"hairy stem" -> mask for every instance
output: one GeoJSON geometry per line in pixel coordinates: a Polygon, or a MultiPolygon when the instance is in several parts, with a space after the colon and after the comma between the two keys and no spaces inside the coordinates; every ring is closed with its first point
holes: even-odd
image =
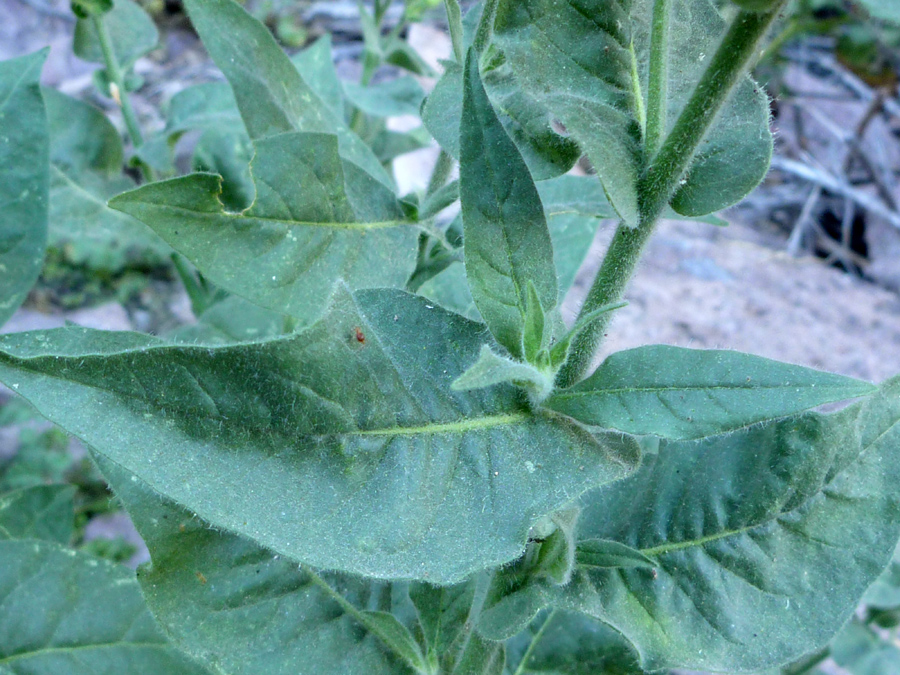
{"type": "Polygon", "coordinates": [[[647,120],[645,139],[648,158],[652,156],[658,149],[666,129],[668,89],[668,41],[670,18],[670,0],[655,0],[652,19],[648,93],[647,120]]]}
{"type": "Polygon", "coordinates": [[[123,72],[113,48],[110,34],[103,15],[93,15],[91,18],[102,50],[107,74],[112,85],[117,88],[108,92],[121,108],[125,124],[133,146],[138,149],[143,143],[143,137],[135,114],[125,87],[123,72]]]}
{"type": "Polygon", "coordinates": [[[430,196],[436,192],[446,184],[452,172],[454,164],[453,157],[446,152],[441,150],[434,168],[431,175],[426,191],[426,196],[430,196]]]}
{"type": "Polygon", "coordinates": [[[493,32],[493,27],[499,2],[499,0],[486,0],[483,10],[482,15],[477,28],[473,44],[475,51],[479,54],[483,53],[491,40],[493,32]]]}
{"type": "MultiPolygon", "coordinates": [[[[720,109],[757,55],[757,47],[786,0],[782,0],[771,12],[755,12],[744,10],[738,13],[688,102],[660,149],[643,173],[638,186],[640,223],[637,227],[619,226],[579,314],[579,318],[603,306],[620,300],[663,211],[678,187],[697,149],[720,109]]],[[[557,376],[557,385],[563,387],[571,386],[584,378],[589,372],[597,349],[601,343],[612,314],[602,315],[574,341],[570,357],[557,376]]]]}

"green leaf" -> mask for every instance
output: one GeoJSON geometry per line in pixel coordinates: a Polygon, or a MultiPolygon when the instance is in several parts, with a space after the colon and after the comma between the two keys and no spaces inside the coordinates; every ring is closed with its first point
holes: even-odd
{"type": "Polygon", "coordinates": [[[185,5],[193,24],[210,55],[229,81],[249,135],[255,141],[278,134],[295,131],[337,134],[341,158],[350,160],[388,188],[392,188],[392,181],[372,151],[347,126],[304,79],[289,58],[280,48],[268,29],[232,0],[186,0],[185,5]]]}
{"type": "Polygon", "coordinates": [[[251,166],[258,193],[252,206],[242,213],[225,212],[219,198],[222,183],[217,176],[198,174],[145,186],[115,198],[109,205],[145,222],[173,247],[191,260],[210,281],[261,306],[308,321],[320,314],[336,280],[346,278],[354,287],[403,286],[415,265],[417,232],[407,223],[394,194],[338,154],[338,141],[335,135],[292,132],[256,141],[256,155],[251,166]]]}
{"type": "Polygon", "coordinates": [[[493,110],[481,82],[475,53],[471,49],[467,59],[463,122],[461,128],[460,193],[464,228],[466,273],[474,301],[495,338],[515,356],[522,356],[523,325],[526,312],[528,282],[534,283],[542,305],[549,310],[557,305],[558,287],[554,268],[552,243],[540,199],[527,167],[493,110]]]}
{"type": "MultiPolygon", "coordinates": [[[[122,67],[127,71],[139,58],[156,49],[159,42],[159,34],[153,21],[140,5],[130,0],[113,0],[113,8],[101,18],[107,26],[111,37],[113,51],[122,67]]],[[[97,63],[105,63],[104,55],[91,18],[80,18],[76,23],[74,36],[73,51],[81,59],[97,63]]]]}
{"type": "Polygon", "coordinates": [[[576,556],[578,566],[585,569],[590,568],[641,568],[652,569],[657,566],[654,561],[639,551],[616,541],[597,539],[589,539],[578,542],[576,556]]]}
{"type": "Polygon", "coordinates": [[[101,15],[110,11],[113,6],[112,0],[71,0],[71,8],[73,12],[78,18],[85,19],[93,15],[101,15]]]}
{"type": "Polygon", "coordinates": [[[857,0],[859,4],[863,5],[871,14],[873,18],[900,24],[900,7],[892,0],[857,0]]]}
{"type": "Polygon", "coordinates": [[[209,130],[202,134],[195,147],[192,159],[192,169],[198,172],[219,174],[222,178],[220,199],[226,211],[233,212],[244,211],[253,205],[255,190],[250,168],[254,149],[251,141],[245,132],[234,133],[209,130]]]}
{"type": "Polygon", "coordinates": [[[4,607],[0,623],[0,667],[18,675],[56,675],[60,673],[125,673],[137,675],[202,675],[208,672],[175,650],[161,633],[147,609],[133,573],[123,566],[70,550],[52,542],[34,541],[0,541],[0,603],[4,607]]]}
{"type": "Polygon", "coordinates": [[[633,478],[590,494],[579,522],[579,538],[618,541],[657,561],[655,569],[579,569],[565,590],[537,583],[509,594],[484,611],[480,628],[489,637],[508,635],[548,604],[582,612],[612,625],[636,646],[646,669],[677,667],[722,671],[755,671],[782,664],[824,645],[852,614],[862,594],[890,560],[900,534],[900,510],[894,492],[900,478],[900,380],[892,380],[873,398],[831,416],[814,413],[697,442],[665,442],[633,478]]]}
{"type": "Polygon", "coordinates": [[[379,84],[364,86],[349,82],[343,82],[342,85],[348,101],[367,114],[379,117],[386,117],[402,115],[418,115],[425,94],[418,82],[412,76],[402,76],[379,84]]]}
{"type": "MultiPolygon", "coordinates": [[[[508,66],[501,66],[483,73],[483,83],[501,122],[537,181],[556,177],[569,171],[582,154],[576,142],[562,136],[553,129],[548,110],[520,88],[508,66]]],[[[458,158],[460,151],[459,130],[463,112],[463,69],[457,64],[447,61],[444,73],[427,99],[422,110],[423,121],[430,132],[445,151],[458,158]]]]}
{"type": "Polygon", "coordinates": [[[505,383],[510,383],[518,385],[533,393],[536,400],[543,400],[553,390],[553,373],[545,373],[532,366],[497,354],[488,346],[483,345],[477,361],[452,383],[452,389],[456,391],[470,391],[505,383]]]}
{"type": "Polygon", "coordinates": [[[546,406],[587,424],[637,434],[650,434],[677,440],[690,440],[729,432],[757,423],[794,414],[823,404],[867,395],[876,390],[873,385],[850,378],[737,352],[718,350],[694,350],[662,345],[654,345],[618,352],[608,357],[591,377],[570,388],[559,391],[545,402],[546,406]]]}
{"type": "MultiPolygon", "coordinates": [[[[500,0],[494,34],[522,88],[553,113],[588,154],[618,215],[631,226],[638,223],[638,183],[649,151],[644,146],[644,96],[648,89],[650,23],[653,13],[653,0],[593,0],[558,2],[554,0],[500,0]]],[[[676,210],[687,215],[699,215],[723,209],[746,195],[765,176],[772,147],[766,98],[748,78],[731,96],[699,149],[673,202],[676,210]],[[727,183],[720,170],[727,166],[727,183]]],[[[666,133],[674,124],[724,32],[724,22],[708,0],[672,0],[670,12],[668,63],[669,80],[666,103],[666,133]]]]}
{"type": "Polygon", "coordinates": [[[177,93],[170,101],[165,132],[169,135],[194,130],[229,132],[237,133],[244,132],[244,127],[233,92],[226,82],[209,82],[189,87],[177,93]]]}
{"type": "Polygon", "coordinates": [[[218,345],[232,344],[238,342],[250,342],[277,337],[284,334],[289,317],[257,306],[237,296],[230,296],[212,305],[199,316],[197,323],[180,327],[166,336],[170,341],[191,344],[218,345]]]}
{"type": "Polygon", "coordinates": [[[101,469],[124,504],[149,548],[152,564],[139,572],[139,581],[151,610],[173,639],[184,650],[216,671],[239,675],[313,675],[354,672],[376,675],[408,675],[411,671],[393,658],[383,643],[364,628],[353,605],[365,606],[378,596],[379,584],[367,580],[335,574],[320,576],[290,560],[277,555],[240,536],[214,530],[188,512],[149,488],[143,481],[101,455],[94,455],[101,469]]]}
{"type": "Polygon", "coordinates": [[[450,675],[502,675],[505,667],[505,651],[502,644],[486,640],[475,632],[471,636],[450,675]]]}
{"type": "Polygon", "coordinates": [[[107,200],[134,187],[134,182],[123,174],[123,151],[121,137],[105,115],[94,107],[50,89],[43,92],[46,105],[50,136],[50,224],[49,237],[51,245],[65,252],[67,260],[75,264],[87,264],[91,269],[118,272],[134,261],[145,263],[161,263],[167,261],[171,248],[142,223],[107,206],[107,200]]]}
{"type": "Polygon", "coordinates": [[[0,497],[0,539],[41,539],[56,542],[60,544],[68,544],[74,533],[74,487],[63,485],[47,485],[26,488],[10,492],[0,497]]]}
{"type": "Polygon", "coordinates": [[[842,671],[851,675],[888,675],[900,671],[900,649],[894,642],[879,635],[871,628],[857,620],[851,620],[836,637],[829,648],[831,656],[842,671]]]}
{"type": "Polygon", "coordinates": [[[453,586],[436,586],[420,582],[410,584],[409,593],[414,606],[429,661],[439,663],[443,672],[453,672],[454,666],[472,635],[473,621],[473,605],[476,601],[477,576],[467,581],[453,586]]]}
{"type": "Polygon", "coordinates": [[[344,99],[345,95],[343,84],[339,78],[334,64],[331,35],[326,33],[311,45],[291,57],[291,61],[302,77],[325,104],[337,115],[339,119],[343,119],[345,111],[344,99]]]}
{"type": "Polygon", "coordinates": [[[540,674],[581,675],[645,675],[632,645],[614,630],[594,619],[575,612],[558,610],[535,620],[519,635],[507,642],[507,650],[510,672],[514,666],[520,668],[516,673],[522,675],[540,674]],[[523,658],[527,658],[526,665],[520,665],[523,658]]]}
{"type": "Polygon", "coordinates": [[[287,337],[228,347],[170,346],[145,336],[70,329],[0,337],[0,378],[61,426],[215,526],[242,534],[277,552],[315,566],[387,578],[415,578],[450,584],[479,569],[508,562],[522,551],[532,522],[594,486],[626,476],[638,459],[635,447],[594,437],[568,420],[533,412],[514,387],[500,386],[472,393],[451,392],[450,385],[476,357],[484,339],[483,327],[428,305],[426,300],[397,291],[371,290],[350,295],[339,291],[327,316],[306,330],[287,337]]]}
{"type": "Polygon", "coordinates": [[[863,601],[866,605],[880,609],[887,609],[900,608],[900,546],[898,546],[890,565],[867,591],[863,601]]]}
{"type": "Polygon", "coordinates": [[[25,298],[39,275],[43,261],[47,236],[49,176],[48,161],[48,134],[45,109],[39,85],[41,69],[48,53],[46,49],[26,56],[0,62],[0,326],[12,315],[25,298]]]}

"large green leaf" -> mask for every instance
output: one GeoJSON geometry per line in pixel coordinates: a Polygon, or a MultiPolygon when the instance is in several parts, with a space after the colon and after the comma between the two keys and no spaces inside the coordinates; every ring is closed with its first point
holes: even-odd
{"type": "Polygon", "coordinates": [[[63,485],[47,485],[19,489],[0,496],[0,539],[43,539],[67,545],[72,537],[74,529],[74,487],[63,485]]]}
{"type": "Polygon", "coordinates": [[[49,178],[48,150],[49,146],[45,109],[39,86],[39,76],[48,51],[43,50],[30,55],[0,62],[0,326],[4,323],[20,305],[38,277],[43,261],[47,236],[49,178]]]}
{"type": "Polygon", "coordinates": [[[721,350],[695,350],[663,345],[652,345],[619,352],[610,355],[589,378],[570,388],[559,391],[545,402],[546,406],[587,424],[641,435],[649,434],[676,440],[691,440],[729,432],[761,422],[798,413],[826,403],[864,396],[878,390],[873,385],[850,378],[737,352],[721,350]]]}
{"type": "Polygon", "coordinates": [[[50,135],[50,244],[64,251],[68,260],[77,264],[87,264],[93,269],[119,271],[131,261],[160,262],[167,259],[171,251],[170,247],[144,225],[127,215],[109,208],[106,200],[135,187],[134,182],[123,174],[123,149],[120,135],[102,112],[87,104],[50,89],[44,89],[50,135]]]}
{"type": "Polygon", "coordinates": [[[0,614],[0,667],[16,675],[58,675],[62,673],[101,675],[202,675],[208,672],[175,650],[161,633],[147,609],[133,573],[123,566],[70,550],[52,542],[0,540],[0,602],[4,610],[0,614]]]}
{"type": "MultiPolygon", "coordinates": [[[[156,48],[159,42],[159,34],[152,19],[141,6],[132,0],[113,0],[113,9],[104,14],[101,19],[106,25],[111,38],[112,48],[121,65],[127,69],[139,58],[156,48]]],[[[76,22],[73,49],[76,55],[85,60],[100,63],[105,63],[103,51],[91,18],[81,18],[76,22]]]]}
{"type": "MultiPolygon", "coordinates": [[[[398,675],[412,673],[380,641],[318,584],[313,572],[242,537],[213,530],[193,515],[157,493],[127,471],[99,454],[94,456],[149,548],[152,564],[139,572],[139,580],[152,612],[180,647],[218,672],[252,675],[339,675],[345,673],[363,675],[398,675]]],[[[348,603],[364,607],[377,600],[383,584],[347,576],[324,575],[348,603]]]]}
{"type": "Polygon", "coordinates": [[[344,112],[344,94],[343,83],[339,78],[333,60],[333,55],[331,35],[326,33],[314,43],[291,57],[292,62],[303,78],[329,108],[336,113],[339,118],[343,118],[344,112]]]}
{"type": "Polygon", "coordinates": [[[656,568],[578,569],[568,587],[558,588],[539,580],[516,589],[499,579],[490,608],[483,614],[482,631],[497,637],[513,633],[547,603],[582,612],[612,625],[636,646],[645,668],[683,667],[727,671],[754,671],[782,664],[823,646],[853,612],[864,591],[889,562],[900,533],[900,380],[893,380],[864,404],[827,416],[814,413],[697,442],[665,442],[633,478],[595,492],[586,500],[579,526],[579,537],[607,539],[624,543],[658,562],[656,568]]]}
{"type": "Polygon", "coordinates": [[[508,137],[493,109],[481,82],[476,53],[471,49],[467,58],[463,119],[460,131],[460,196],[464,229],[466,275],[475,303],[495,338],[515,356],[522,356],[523,333],[529,283],[533,284],[544,310],[556,307],[558,286],[553,259],[553,248],[540,197],[525,163],[512,140],[508,137]]]}
{"type": "MultiPolygon", "coordinates": [[[[649,54],[649,26],[653,11],[654,0],[501,0],[495,23],[495,35],[522,87],[561,120],[571,136],[579,141],[590,158],[616,211],[629,225],[639,222],[638,183],[649,153],[644,140],[649,54]]],[[[722,209],[746,195],[765,175],[771,150],[766,99],[749,79],[732,94],[700,148],[673,203],[677,211],[689,215],[700,215],[722,209]],[[721,170],[727,166],[727,183],[721,170]]],[[[672,0],[670,14],[665,131],[673,125],[724,33],[724,22],[708,0],[672,0]]]]}
{"type": "Polygon", "coordinates": [[[268,29],[232,0],[187,0],[185,4],[193,24],[210,55],[229,81],[248,132],[254,141],[274,135],[292,131],[337,134],[341,156],[357,165],[387,187],[392,187],[392,181],[372,151],[317,94],[278,45],[268,29]]]}
{"type": "Polygon", "coordinates": [[[250,209],[238,213],[226,212],[219,198],[221,182],[217,176],[197,174],[148,185],[113,199],[109,205],[145,222],[173,247],[190,259],[213,282],[262,306],[307,321],[320,314],[334,283],[341,277],[356,287],[403,286],[414,269],[417,232],[409,225],[393,193],[350,162],[339,157],[337,136],[329,134],[290,132],[258,140],[252,169],[257,195],[250,209]]]}
{"type": "Polygon", "coordinates": [[[451,583],[475,570],[509,561],[522,552],[531,523],[590,488],[623,477],[632,469],[639,450],[629,437],[600,441],[563,418],[532,412],[515,387],[501,386],[475,392],[453,392],[449,385],[475,360],[484,339],[483,327],[429,305],[426,300],[397,291],[373,290],[350,295],[339,291],[327,316],[307,330],[284,338],[226,347],[168,346],[147,336],[68,329],[0,337],[0,379],[31,401],[43,414],[146,481],[152,487],[217,526],[240,533],[276,551],[312,565],[386,578],[416,578],[451,583]]]}

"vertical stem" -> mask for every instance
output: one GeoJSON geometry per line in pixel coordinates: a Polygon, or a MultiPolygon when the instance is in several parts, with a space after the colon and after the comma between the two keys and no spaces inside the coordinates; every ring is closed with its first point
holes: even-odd
{"type": "Polygon", "coordinates": [[[441,150],[429,181],[426,192],[426,196],[430,196],[445,185],[452,171],[454,162],[452,157],[446,152],[441,150]]]}
{"type": "Polygon", "coordinates": [[[118,89],[109,93],[121,107],[125,124],[133,146],[138,149],[143,143],[143,137],[135,114],[125,87],[123,73],[112,45],[112,41],[106,24],[103,15],[93,15],[91,19],[99,41],[104,58],[106,70],[111,82],[118,89]]]}
{"type": "Polygon", "coordinates": [[[477,28],[473,44],[476,53],[481,54],[489,44],[493,33],[493,28],[497,10],[499,4],[499,0],[486,0],[483,8],[483,12],[477,28]]]}
{"type": "Polygon", "coordinates": [[[655,0],[652,19],[647,112],[646,141],[647,156],[652,157],[658,149],[666,130],[668,89],[668,41],[670,18],[670,0],[655,0]]]}
{"type": "MultiPolygon", "coordinates": [[[[769,12],[739,11],[675,125],[639,181],[638,190],[641,222],[635,229],[620,224],[579,314],[584,316],[602,306],[620,300],[636,267],[642,252],[667,204],[675,192],[699,145],[726,100],[756,56],[757,46],[786,1],[782,0],[769,12]]],[[[574,385],[588,374],[595,352],[601,343],[611,315],[606,313],[574,340],[570,357],[557,375],[557,385],[563,387],[574,385]]]]}
{"type": "Polygon", "coordinates": [[[445,7],[448,19],[448,24],[455,58],[461,66],[464,62],[463,30],[461,9],[458,0],[444,0],[445,7]]]}

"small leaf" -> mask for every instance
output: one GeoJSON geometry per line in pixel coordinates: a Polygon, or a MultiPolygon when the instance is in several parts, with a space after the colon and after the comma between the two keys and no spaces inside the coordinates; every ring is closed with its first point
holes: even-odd
{"type": "Polygon", "coordinates": [[[377,84],[365,86],[343,81],[342,85],[348,101],[365,113],[377,117],[386,117],[404,115],[418,115],[425,94],[418,82],[412,76],[404,76],[377,84]]]}
{"type": "Polygon", "coordinates": [[[10,492],[0,496],[0,539],[42,539],[65,545],[70,542],[74,531],[74,487],[63,485],[47,485],[26,488],[10,492]]]}
{"type": "Polygon", "coordinates": [[[408,629],[395,617],[391,614],[386,612],[365,611],[360,613],[363,625],[382,641],[390,649],[412,667],[420,672],[426,672],[427,666],[419,646],[408,629]]]}
{"type": "Polygon", "coordinates": [[[619,440],[596,437],[561,416],[533,412],[520,392],[507,384],[475,392],[453,392],[449,386],[477,356],[484,339],[484,327],[430,305],[422,298],[384,289],[337,294],[327,315],[304,331],[282,337],[225,347],[170,345],[149,336],[76,329],[0,336],[0,377],[52,420],[214,526],[241,534],[279,553],[314,566],[388,578],[425,579],[435,583],[454,583],[475,571],[508,562],[522,553],[531,524],[590,488],[627,475],[639,460],[633,447],[619,440]]]}
{"type": "Polygon", "coordinates": [[[830,402],[865,396],[876,390],[872,385],[850,378],[737,352],[718,350],[696,350],[660,345],[654,345],[618,352],[608,357],[591,377],[570,388],[559,391],[545,402],[546,406],[587,424],[637,434],[650,434],[677,440],[697,439],[728,432],[761,422],[791,415],[830,402]]]}
{"type": "Polygon", "coordinates": [[[545,320],[544,311],[536,287],[531,279],[528,280],[524,319],[523,338],[523,353],[527,362],[537,364],[538,354],[544,347],[544,336],[545,320]]]}
{"type": "Polygon", "coordinates": [[[586,539],[578,542],[576,558],[578,566],[584,568],[642,568],[651,569],[657,566],[655,562],[639,551],[616,541],[597,539],[586,539]]]}
{"type": "Polygon", "coordinates": [[[133,573],[124,566],[83,554],[47,541],[0,541],[0,603],[4,609],[0,624],[0,663],[15,673],[93,673],[113,672],[140,675],[208,675],[209,671],[193,663],[173,648],[159,630],[147,609],[133,573]]]}
{"type": "Polygon", "coordinates": [[[553,583],[557,585],[565,585],[570,581],[576,562],[576,536],[575,529],[580,508],[567,508],[551,514],[550,519],[556,527],[541,545],[536,566],[536,574],[545,576],[553,583]]]}
{"type": "Polygon", "coordinates": [[[528,281],[534,282],[542,305],[549,310],[556,306],[558,290],[551,240],[539,196],[525,163],[504,130],[492,108],[480,79],[476,54],[471,49],[467,58],[463,122],[461,128],[460,194],[464,229],[466,273],[475,303],[498,342],[508,349],[513,356],[522,357],[523,322],[526,311],[528,281]]]}
{"type": "Polygon", "coordinates": [[[473,625],[470,618],[475,597],[477,580],[475,578],[453,586],[436,586],[420,582],[410,584],[410,597],[415,607],[428,654],[442,663],[445,671],[450,671],[471,633],[473,625]]]}
{"type": "Polygon", "coordinates": [[[0,216],[0,325],[6,322],[23,301],[39,275],[42,266],[47,238],[49,175],[48,159],[49,145],[45,109],[39,85],[41,69],[48,53],[47,49],[0,63],[0,144],[0,202],[3,206],[0,216]]]}
{"type": "MultiPolygon", "coordinates": [[[[111,38],[112,48],[121,66],[127,71],[137,59],[156,49],[159,43],[159,33],[152,19],[140,5],[130,0],[112,0],[112,9],[101,17],[106,25],[111,38]]],[[[81,59],[96,63],[105,63],[103,51],[91,18],[79,18],[75,27],[73,51],[81,59]]]]}
{"type": "Polygon", "coordinates": [[[537,400],[543,400],[553,388],[553,377],[548,373],[544,373],[530,365],[498,355],[489,346],[483,345],[478,360],[453,382],[452,389],[456,391],[470,391],[507,383],[517,384],[533,392],[537,400]]]}
{"type": "Polygon", "coordinates": [[[251,166],[258,193],[250,209],[240,213],[225,212],[218,196],[222,184],[217,176],[198,174],[145,186],[114,198],[109,205],[146,223],[177,250],[186,256],[213,282],[264,307],[308,321],[319,315],[337,279],[346,278],[356,287],[404,286],[414,267],[417,233],[407,222],[393,193],[348,161],[341,160],[335,135],[292,132],[256,141],[256,155],[251,166]]]}
{"type": "Polygon", "coordinates": [[[345,112],[344,97],[345,99],[344,83],[338,76],[333,59],[333,50],[332,39],[330,33],[326,33],[311,45],[292,56],[290,60],[298,71],[303,79],[318,95],[324,104],[334,112],[338,119],[343,119],[345,112]]]}

